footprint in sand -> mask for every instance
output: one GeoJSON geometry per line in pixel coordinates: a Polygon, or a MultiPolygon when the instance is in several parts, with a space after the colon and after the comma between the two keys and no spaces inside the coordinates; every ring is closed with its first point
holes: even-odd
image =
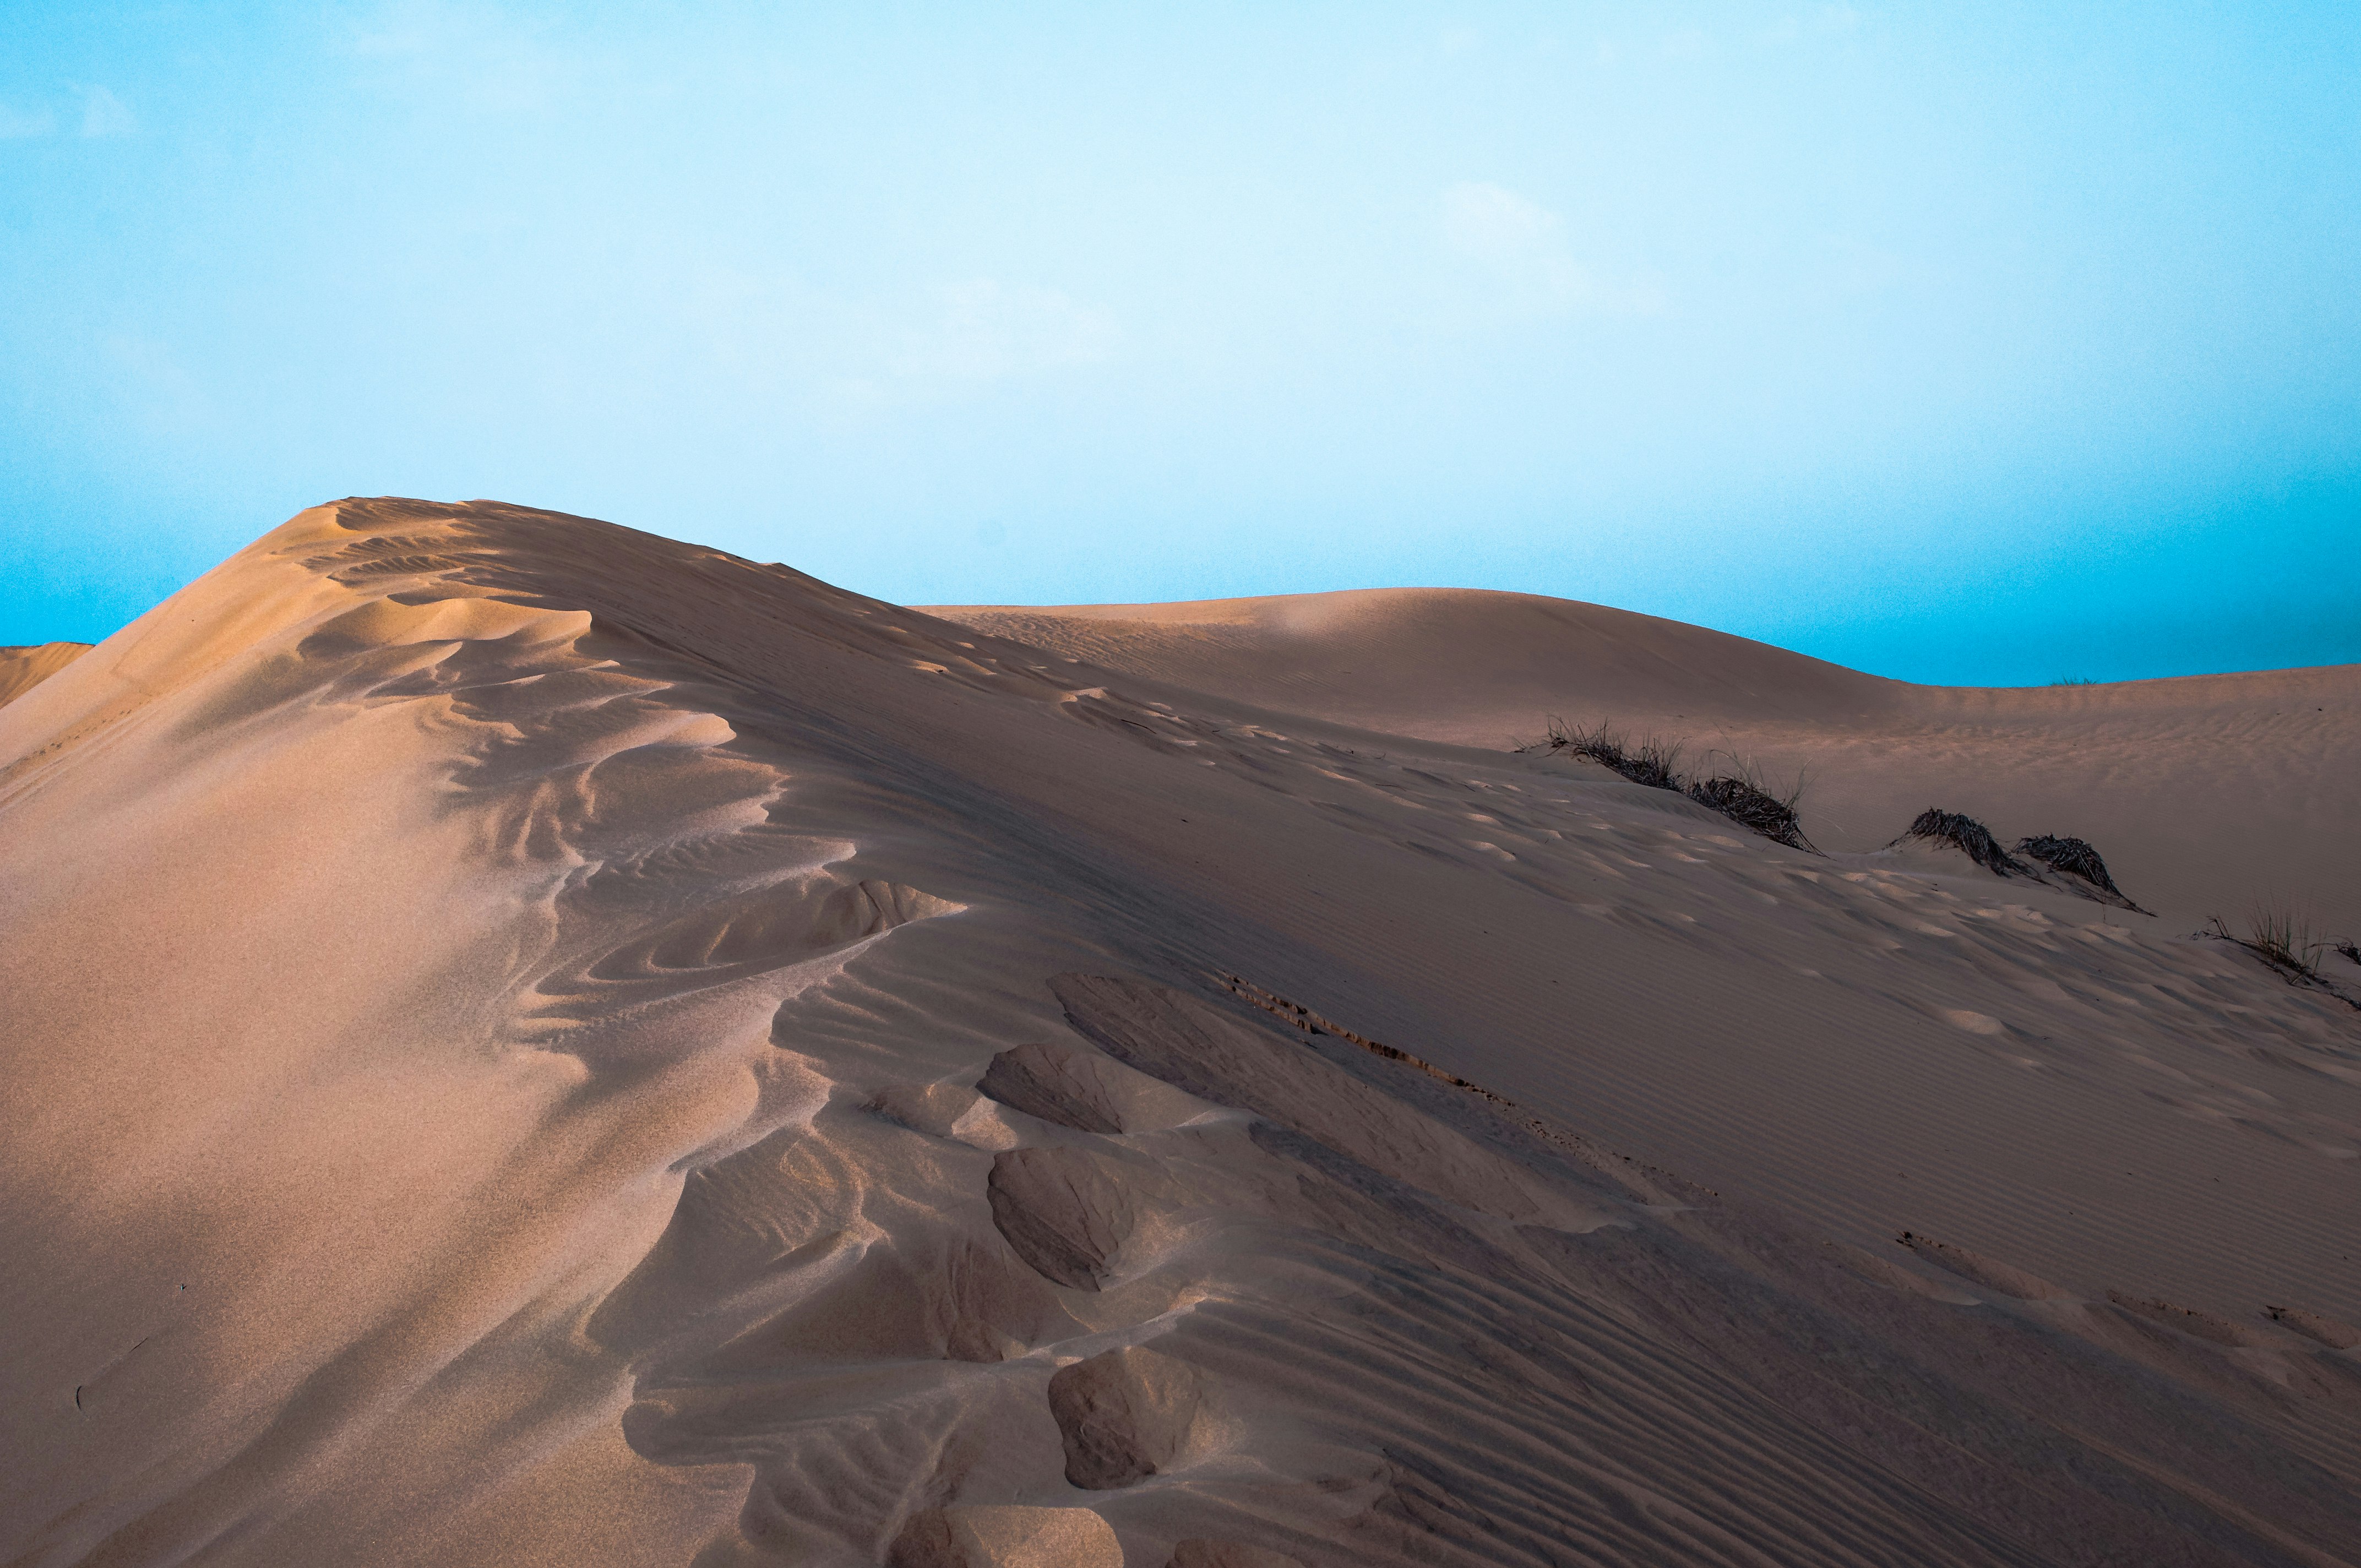
{"type": "Polygon", "coordinates": [[[1013,1109],[1080,1132],[1107,1135],[1125,1131],[1111,1065],[1070,1047],[1046,1043],[1027,1043],[997,1054],[975,1087],[981,1094],[1013,1109]]]}
{"type": "Polygon", "coordinates": [[[1189,1456],[1200,1428],[1205,1392],[1202,1376],[1186,1363],[1153,1350],[1134,1346],[1111,1351],[1066,1365],[1051,1377],[1048,1391],[1050,1410],[1059,1426],[1066,1457],[1066,1477],[1073,1486],[1093,1490],[1116,1490],[1175,1467],[1189,1456]]]}
{"type": "Polygon", "coordinates": [[[987,1183],[987,1193],[995,1225],[1016,1255],[1044,1277],[1060,1285],[1095,1292],[1114,1272],[1113,1259],[1137,1222],[1129,1197],[1104,1160],[1077,1148],[1027,1146],[996,1155],[987,1183]]]}

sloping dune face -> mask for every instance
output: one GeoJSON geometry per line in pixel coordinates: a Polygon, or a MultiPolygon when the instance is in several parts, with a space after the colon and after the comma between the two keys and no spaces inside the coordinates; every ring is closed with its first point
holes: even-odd
{"type": "Polygon", "coordinates": [[[1807,855],[1587,766],[1346,729],[847,595],[800,575],[593,521],[511,507],[372,500],[307,511],[0,711],[0,1003],[11,1124],[1,1152],[0,1562],[62,1563],[1327,1564],[1392,1563],[2341,1563],[2361,1535],[2360,1011],[2224,943],[1957,858],[1807,855]]]}
{"type": "Polygon", "coordinates": [[[1139,606],[943,609],[935,613],[1146,679],[1378,732],[1497,750],[1541,735],[1550,717],[1681,742],[1693,767],[1728,769],[1742,758],[1785,783],[1804,782],[1804,828],[1820,846],[1862,851],[1885,844],[1929,806],[1967,813],[2008,837],[2068,834],[2092,841],[2145,891],[2141,901],[2184,924],[2242,914],[2256,898],[2300,907],[2339,932],[2361,931],[2361,795],[2341,783],[2361,774],[2361,666],[2036,688],[1933,688],[1889,681],[1720,632],[1594,605],[1507,593],[1426,588],[1139,606]]]}

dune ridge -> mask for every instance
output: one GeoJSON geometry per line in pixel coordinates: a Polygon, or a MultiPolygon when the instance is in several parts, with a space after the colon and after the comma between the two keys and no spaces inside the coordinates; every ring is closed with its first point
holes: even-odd
{"type": "MultiPolygon", "coordinates": [[[[1061,644],[1057,627],[897,609],[777,566],[530,508],[375,499],[309,510],[0,709],[0,1006],[18,1124],[0,1154],[7,1354],[0,1561],[24,1563],[2338,1563],[2361,1536],[2361,1272],[2349,1254],[2361,1157],[2361,1032],[2351,1011],[2222,943],[1926,850],[1808,856],[1592,767],[1452,740],[1451,679],[1356,709],[1255,642],[1221,681],[1153,638],[1061,644]]],[[[1716,667],[1729,642],[1541,606],[1677,698],[1681,680],[1806,721],[1825,704],[1920,701],[1832,666],[1716,667]]],[[[1211,623],[1331,641],[1334,623],[1285,606],[1211,623]]],[[[2091,830],[2135,895],[2147,864],[2091,830]]]]}

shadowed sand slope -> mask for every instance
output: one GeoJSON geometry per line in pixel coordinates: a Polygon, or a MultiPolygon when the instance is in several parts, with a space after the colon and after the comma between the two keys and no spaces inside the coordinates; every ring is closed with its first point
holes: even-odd
{"type": "MultiPolygon", "coordinates": [[[[1934,850],[1814,857],[1587,766],[1460,744],[1441,719],[1343,705],[1235,658],[1226,677],[1138,641],[1016,641],[611,524],[494,504],[356,499],[305,512],[0,710],[0,1013],[12,1124],[0,1150],[0,1563],[903,1564],[2337,1564],[2361,1537],[2361,1011],[2224,943],[1934,850]]],[[[1665,701],[1877,716],[1921,697],[1785,654],[1732,672],[1712,633],[1520,600],[1665,701]]]]}
{"type": "Polygon", "coordinates": [[[0,647],[0,705],[4,705],[63,668],[90,649],[90,644],[60,641],[37,645],[0,647]]]}
{"type": "Polygon", "coordinates": [[[1893,682],[1708,630],[1583,603],[1496,592],[1402,589],[1144,606],[938,609],[934,613],[1136,676],[1375,731],[1495,750],[1540,734],[1552,716],[1686,741],[1690,762],[1707,769],[1741,756],[1790,782],[1805,779],[1804,828],[1821,846],[1865,851],[1888,842],[1928,806],[1969,813],[2007,838],[2068,834],[2095,842],[2142,902],[2182,924],[2242,914],[2254,899],[2299,905],[2337,930],[2361,929],[2361,795],[2343,782],[2361,775],[2361,667],[2350,666],[2059,687],[1941,689],[1893,682]]]}

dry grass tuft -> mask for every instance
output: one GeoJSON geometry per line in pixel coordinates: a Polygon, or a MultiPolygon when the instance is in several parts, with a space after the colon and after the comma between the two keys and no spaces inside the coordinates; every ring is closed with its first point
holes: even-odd
{"type": "Polygon", "coordinates": [[[2246,948],[2292,980],[2316,983],[2323,981],[2316,965],[2320,955],[2329,946],[2308,919],[2289,905],[2257,902],[2249,906],[2244,937],[2233,933],[2218,915],[2212,919],[2213,934],[2246,948]]]}
{"type": "MultiPolygon", "coordinates": [[[[2218,916],[2211,918],[2211,931],[2201,933],[2238,945],[2264,960],[2290,985],[2320,991],[2361,1012],[2361,1003],[2318,972],[2318,957],[2332,945],[2318,933],[2310,919],[2288,905],[2259,902],[2250,905],[2244,936],[2234,933],[2218,916]]],[[[2334,948],[2349,957],[2354,953],[2353,944],[2338,942],[2334,948]]]]}
{"type": "Polygon", "coordinates": [[[2076,838],[2044,835],[2020,839],[2015,848],[2015,852],[2080,879],[2120,898],[2124,896],[2109,873],[2100,854],[2087,841],[2076,838]]]}
{"type": "Polygon", "coordinates": [[[1633,744],[1603,721],[1592,727],[1569,726],[1561,719],[1552,718],[1545,740],[1520,748],[1528,751],[1564,751],[1600,763],[1635,784],[1680,792],[1685,786],[1677,767],[1682,747],[1653,736],[1633,744]]]}
{"type": "Polygon", "coordinates": [[[1598,762],[1631,783],[1680,794],[1778,843],[1816,854],[1819,853],[1801,830],[1796,804],[1804,790],[1803,781],[1785,790],[1773,786],[1751,762],[1733,755],[1729,759],[1737,771],[1691,782],[1678,771],[1683,746],[1653,736],[1633,744],[1604,721],[1590,727],[1576,727],[1553,718],[1544,739],[1518,746],[1519,751],[1554,753],[1562,751],[1598,762]]]}
{"type": "Polygon", "coordinates": [[[1749,760],[1724,752],[1736,771],[1689,784],[1685,791],[1690,798],[1779,843],[1816,854],[1819,852],[1802,832],[1797,806],[1807,782],[1800,778],[1791,786],[1776,786],[1749,760]]]}
{"type": "Polygon", "coordinates": [[[1899,845],[1906,839],[1920,839],[1950,845],[1967,854],[1973,861],[1998,875],[2026,874],[2027,868],[2009,854],[1984,825],[1964,815],[1931,807],[1920,814],[1893,845],[1899,845]]]}

